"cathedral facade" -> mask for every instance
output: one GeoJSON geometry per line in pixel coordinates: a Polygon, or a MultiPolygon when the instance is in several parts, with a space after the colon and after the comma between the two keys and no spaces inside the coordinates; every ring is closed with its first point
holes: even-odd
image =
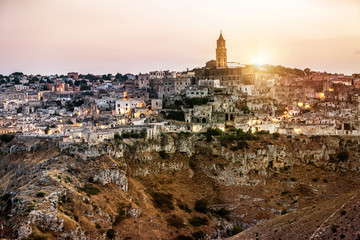
{"type": "Polygon", "coordinates": [[[220,31],[220,35],[217,41],[216,56],[216,60],[211,60],[207,62],[205,67],[197,69],[195,69],[195,83],[202,79],[219,79],[222,86],[226,86],[230,87],[233,86],[237,86],[242,83],[249,84],[253,83],[252,77],[247,75],[245,77],[243,74],[244,68],[243,66],[239,67],[229,67],[227,60],[227,53],[226,42],[221,32],[220,31]]]}

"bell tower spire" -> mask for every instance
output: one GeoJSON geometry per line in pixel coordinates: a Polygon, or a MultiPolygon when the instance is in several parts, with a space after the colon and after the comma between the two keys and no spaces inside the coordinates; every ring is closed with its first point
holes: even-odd
{"type": "Polygon", "coordinates": [[[216,67],[219,68],[227,68],[227,53],[226,44],[225,40],[222,35],[222,31],[220,28],[220,35],[217,41],[216,56],[216,67]]]}

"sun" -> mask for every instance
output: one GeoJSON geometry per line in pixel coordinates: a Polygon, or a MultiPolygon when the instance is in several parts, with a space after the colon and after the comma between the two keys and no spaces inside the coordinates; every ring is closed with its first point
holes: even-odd
{"type": "Polygon", "coordinates": [[[252,64],[259,66],[266,64],[270,63],[269,62],[269,55],[268,51],[264,50],[259,50],[255,53],[254,53],[252,61],[252,64]]]}
{"type": "Polygon", "coordinates": [[[253,64],[261,66],[262,65],[266,63],[266,60],[264,56],[260,56],[260,55],[258,56],[253,59],[253,64]]]}

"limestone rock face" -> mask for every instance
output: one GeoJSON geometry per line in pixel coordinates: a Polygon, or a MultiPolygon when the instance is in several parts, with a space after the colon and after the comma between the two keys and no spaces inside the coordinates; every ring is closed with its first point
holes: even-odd
{"type": "Polygon", "coordinates": [[[128,191],[128,179],[126,176],[124,171],[123,170],[115,169],[102,169],[93,177],[94,179],[94,181],[99,182],[104,185],[111,183],[117,184],[120,188],[120,189],[124,191],[128,191]]]}
{"type": "Polygon", "coordinates": [[[128,208],[130,209],[125,209],[125,211],[126,215],[132,217],[132,218],[136,218],[140,217],[142,213],[140,208],[128,208]]]}
{"type": "MultiPolygon", "coordinates": [[[[54,148],[47,151],[28,153],[28,156],[11,154],[4,156],[0,162],[0,197],[10,195],[10,200],[0,200],[0,210],[7,210],[5,215],[9,219],[5,226],[12,229],[11,237],[22,239],[30,235],[36,228],[53,233],[60,239],[106,239],[106,234],[100,232],[96,237],[85,234],[87,228],[84,223],[91,223],[93,229],[98,223],[103,231],[110,228],[116,217],[119,202],[125,203],[122,214],[128,218],[140,218],[135,221],[139,223],[150,214],[147,206],[151,206],[151,196],[147,195],[147,179],[153,179],[154,184],[167,180],[176,177],[175,185],[180,178],[182,184],[187,184],[199,179],[206,179],[217,188],[232,189],[232,187],[249,189],[253,186],[265,187],[275,175],[291,172],[292,168],[306,167],[310,165],[331,172],[360,172],[360,148],[356,139],[344,139],[341,146],[337,137],[328,137],[315,141],[309,137],[289,136],[281,140],[275,140],[270,136],[254,141],[247,141],[248,147],[236,148],[237,141],[222,144],[221,139],[215,138],[209,143],[202,134],[190,135],[167,133],[164,138],[151,140],[125,139],[121,142],[92,145],[82,144],[60,152],[54,148]],[[99,196],[95,196],[83,190],[86,185],[100,190],[99,196]],[[342,151],[348,151],[348,160],[339,160],[337,154],[342,151]],[[42,192],[44,196],[37,196],[42,192]],[[164,155],[158,152],[165,151],[164,155]],[[82,218],[88,218],[85,222],[82,218]]],[[[257,203],[264,202],[264,198],[257,198],[242,194],[237,196],[241,201],[257,203]]],[[[284,181],[293,192],[298,191],[294,186],[298,183],[284,181]]],[[[223,224],[222,228],[226,232],[234,227],[233,223],[223,224]]],[[[281,209],[269,209],[271,215],[280,215],[281,209]]],[[[288,211],[292,211],[286,198],[282,204],[288,211]]],[[[255,222],[240,226],[244,229],[263,220],[259,219],[255,222]]],[[[298,196],[290,196],[291,202],[297,200],[298,196]]],[[[218,229],[215,238],[224,234],[218,229]]],[[[309,176],[311,187],[315,185],[309,176]]],[[[318,185],[326,188],[325,182],[318,185]]],[[[148,221],[157,221],[155,217],[148,221]]],[[[246,216],[238,215],[239,219],[246,216]]]]}
{"type": "Polygon", "coordinates": [[[63,228],[63,224],[64,220],[62,219],[58,219],[57,214],[57,210],[53,207],[51,207],[47,210],[34,210],[30,212],[28,216],[27,221],[22,224],[18,229],[18,239],[22,239],[28,236],[32,231],[31,225],[35,225],[42,229],[49,231],[57,232],[61,232],[63,228]]]}

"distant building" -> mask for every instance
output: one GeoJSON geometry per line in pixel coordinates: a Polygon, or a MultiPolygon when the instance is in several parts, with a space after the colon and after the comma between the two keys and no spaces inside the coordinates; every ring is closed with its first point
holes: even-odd
{"type": "Polygon", "coordinates": [[[212,88],[219,88],[221,87],[220,82],[220,80],[216,79],[215,80],[211,79],[201,79],[203,80],[199,80],[198,83],[199,86],[204,86],[212,88]]]}
{"type": "Polygon", "coordinates": [[[189,98],[200,98],[207,97],[208,95],[208,88],[206,87],[195,86],[191,86],[187,89],[186,90],[186,97],[189,98]]]}
{"type": "Polygon", "coordinates": [[[141,100],[135,100],[129,99],[131,100],[117,100],[116,103],[116,114],[130,114],[132,109],[136,108],[137,107],[143,107],[144,105],[141,100]]]}
{"type": "Polygon", "coordinates": [[[69,72],[68,74],[68,78],[71,78],[75,80],[78,80],[78,73],[76,72],[69,72]]]}

